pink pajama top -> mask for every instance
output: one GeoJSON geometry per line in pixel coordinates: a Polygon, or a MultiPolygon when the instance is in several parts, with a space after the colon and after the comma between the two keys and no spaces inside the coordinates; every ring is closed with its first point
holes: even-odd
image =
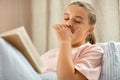
{"type": "MultiPolygon", "coordinates": [[[[81,73],[89,80],[99,80],[99,76],[100,76],[101,69],[102,55],[104,51],[103,50],[103,49],[98,46],[94,45],[89,44],[91,43],[87,43],[85,44],[75,48],[72,48],[72,57],[74,64],[75,69],[79,71],[81,73]]],[[[42,55],[41,55],[40,59],[41,58],[42,65],[41,69],[42,73],[45,72],[57,71],[56,69],[57,67],[57,63],[59,51],[59,48],[55,49],[53,49],[42,55]]]]}

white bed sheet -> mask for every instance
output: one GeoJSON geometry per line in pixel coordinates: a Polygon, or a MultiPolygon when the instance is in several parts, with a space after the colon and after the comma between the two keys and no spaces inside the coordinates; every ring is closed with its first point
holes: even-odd
{"type": "Polygon", "coordinates": [[[16,49],[3,39],[1,37],[0,39],[0,80],[41,80],[41,79],[37,73],[28,62],[21,53],[22,52],[20,52],[16,49]]]}

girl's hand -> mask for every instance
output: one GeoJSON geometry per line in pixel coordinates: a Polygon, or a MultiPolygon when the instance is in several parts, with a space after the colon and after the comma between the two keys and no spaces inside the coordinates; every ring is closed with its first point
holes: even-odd
{"type": "Polygon", "coordinates": [[[58,39],[61,45],[63,43],[67,43],[71,44],[73,37],[73,35],[70,29],[65,25],[61,25],[63,24],[59,25],[54,25],[54,28],[56,32],[58,39]]]}

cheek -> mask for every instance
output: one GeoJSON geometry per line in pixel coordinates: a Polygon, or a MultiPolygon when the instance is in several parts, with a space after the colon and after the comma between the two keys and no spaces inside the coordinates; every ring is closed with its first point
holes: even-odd
{"type": "Polygon", "coordinates": [[[81,29],[79,30],[81,31],[76,31],[78,32],[74,33],[75,39],[84,39],[86,36],[86,31],[81,29]]]}
{"type": "Polygon", "coordinates": [[[83,32],[81,31],[76,31],[74,34],[74,39],[76,40],[80,40],[82,38],[83,32]]]}

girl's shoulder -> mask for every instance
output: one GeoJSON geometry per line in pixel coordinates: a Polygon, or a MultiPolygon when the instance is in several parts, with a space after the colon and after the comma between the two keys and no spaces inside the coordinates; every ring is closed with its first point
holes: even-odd
{"type": "Polygon", "coordinates": [[[88,52],[100,53],[104,53],[104,50],[99,46],[95,44],[90,44],[89,42],[87,43],[82,45],[77,48],[79,52],[80,49],[81,52],[90,53],[88,52]]]}

